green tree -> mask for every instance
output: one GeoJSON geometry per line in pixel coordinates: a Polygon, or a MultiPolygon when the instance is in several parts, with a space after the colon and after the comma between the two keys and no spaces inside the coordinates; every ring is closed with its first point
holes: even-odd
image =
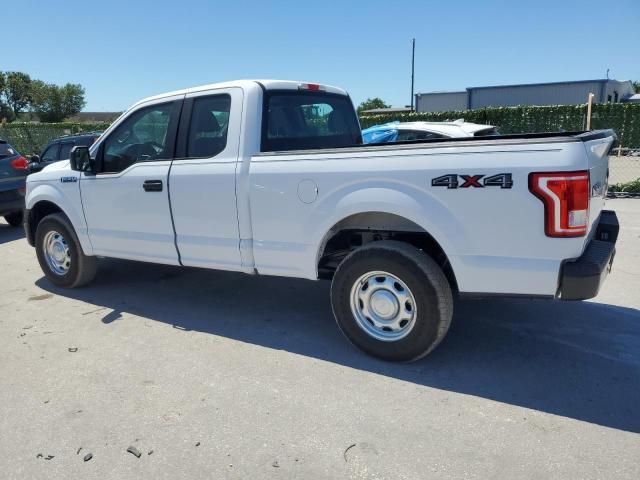
{"type": "Polygon", "coordinates": [[[84,98],[85,90],[81,85],[68,83],[62,86],[58,86],[53,84],[47,84],[41,81],[33,81],[32,92],[32,108],[42,122],[59,122],[80,112],[86,103],[84,98]]]}
{"type": "Polygon", "coordinates": [[[29,75],[22,72],[6,72],[5,76],[4,97],[6,98],[6,102],[13,111],[16,116],[23,111],[24,111],[31,101],[31,87],[32,81],[29,75]]]}
{"type": "Polygon", "coordinates": [[[4,121],[11,121],[15,118],[12,110],[7,104],[5,100],[6,96],[6,74],[0,70],[0,123],[4,121]]]}
{"type": "Polygon", "coordinates": [[[364,101],[358,106],[357,110],[359,114],[363,111],[380,108],[388,108],[391,106],[378,97],[373,98],[368,98],[364,101]]]}
{"type": "Polygon", "coordinates": [[[634,89],[636,93],[640,93],[640,81],[632,81],[632,84],[634,89]]]}

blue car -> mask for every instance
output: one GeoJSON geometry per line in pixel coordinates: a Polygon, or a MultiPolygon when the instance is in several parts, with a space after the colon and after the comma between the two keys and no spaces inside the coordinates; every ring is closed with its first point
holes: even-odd
{"type": "Polygon", "coordinates": [[[24,204],[25,200],[26,179],[28,172],[28,161],[4,140],[0,139],[0,215],[12,226],[17,227],[22,225],[24,204]]]}

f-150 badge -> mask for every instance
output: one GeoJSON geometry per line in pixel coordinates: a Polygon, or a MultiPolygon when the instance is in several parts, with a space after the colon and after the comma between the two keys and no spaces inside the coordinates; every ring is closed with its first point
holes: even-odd
{"type": "Polygon", "coordinates": [[[77,182],[78,180],[78,178],[74,176],[69,176],[65,177],[61,177],[60,181],[63,183],[77,182]]]}
{"type": "Polygon", "coordinates": [[[445,187],[449,189],[466,188],[474,188],[497,187],[504,189],[509,189],[513,187],[512,173],[502,173],[490,176],[480,175],[448,174],[432,179],[431,185],[437,187],[445,187]]]}

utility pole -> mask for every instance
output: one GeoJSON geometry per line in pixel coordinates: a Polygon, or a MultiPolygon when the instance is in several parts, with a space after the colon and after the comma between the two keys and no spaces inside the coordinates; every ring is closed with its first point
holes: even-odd
{"type": "Polygon", "coordinates": [[[414,110],[414,77],[415,55],[415,38],[413,38],[412,41],[412,52],[411,73],[411,100],[410,104],[412,113],[414,110]]]}

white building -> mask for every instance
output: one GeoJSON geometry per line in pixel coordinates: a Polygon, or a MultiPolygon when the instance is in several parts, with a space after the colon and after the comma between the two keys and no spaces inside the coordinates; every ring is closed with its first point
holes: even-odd
{"type": "Polygon", "coordinates": [[[480,87],[470,87],[464,91],[416,93],[416,112],[427,112],[454,111],[490,107],[528,105],[566,105],[587,103],[588,93],[594,93],[596,103],[616,103],[630,100],[635,92],[631,81],[619,81],[611,79],[598,79],[592,80],[544,83],[480,87]]]}

